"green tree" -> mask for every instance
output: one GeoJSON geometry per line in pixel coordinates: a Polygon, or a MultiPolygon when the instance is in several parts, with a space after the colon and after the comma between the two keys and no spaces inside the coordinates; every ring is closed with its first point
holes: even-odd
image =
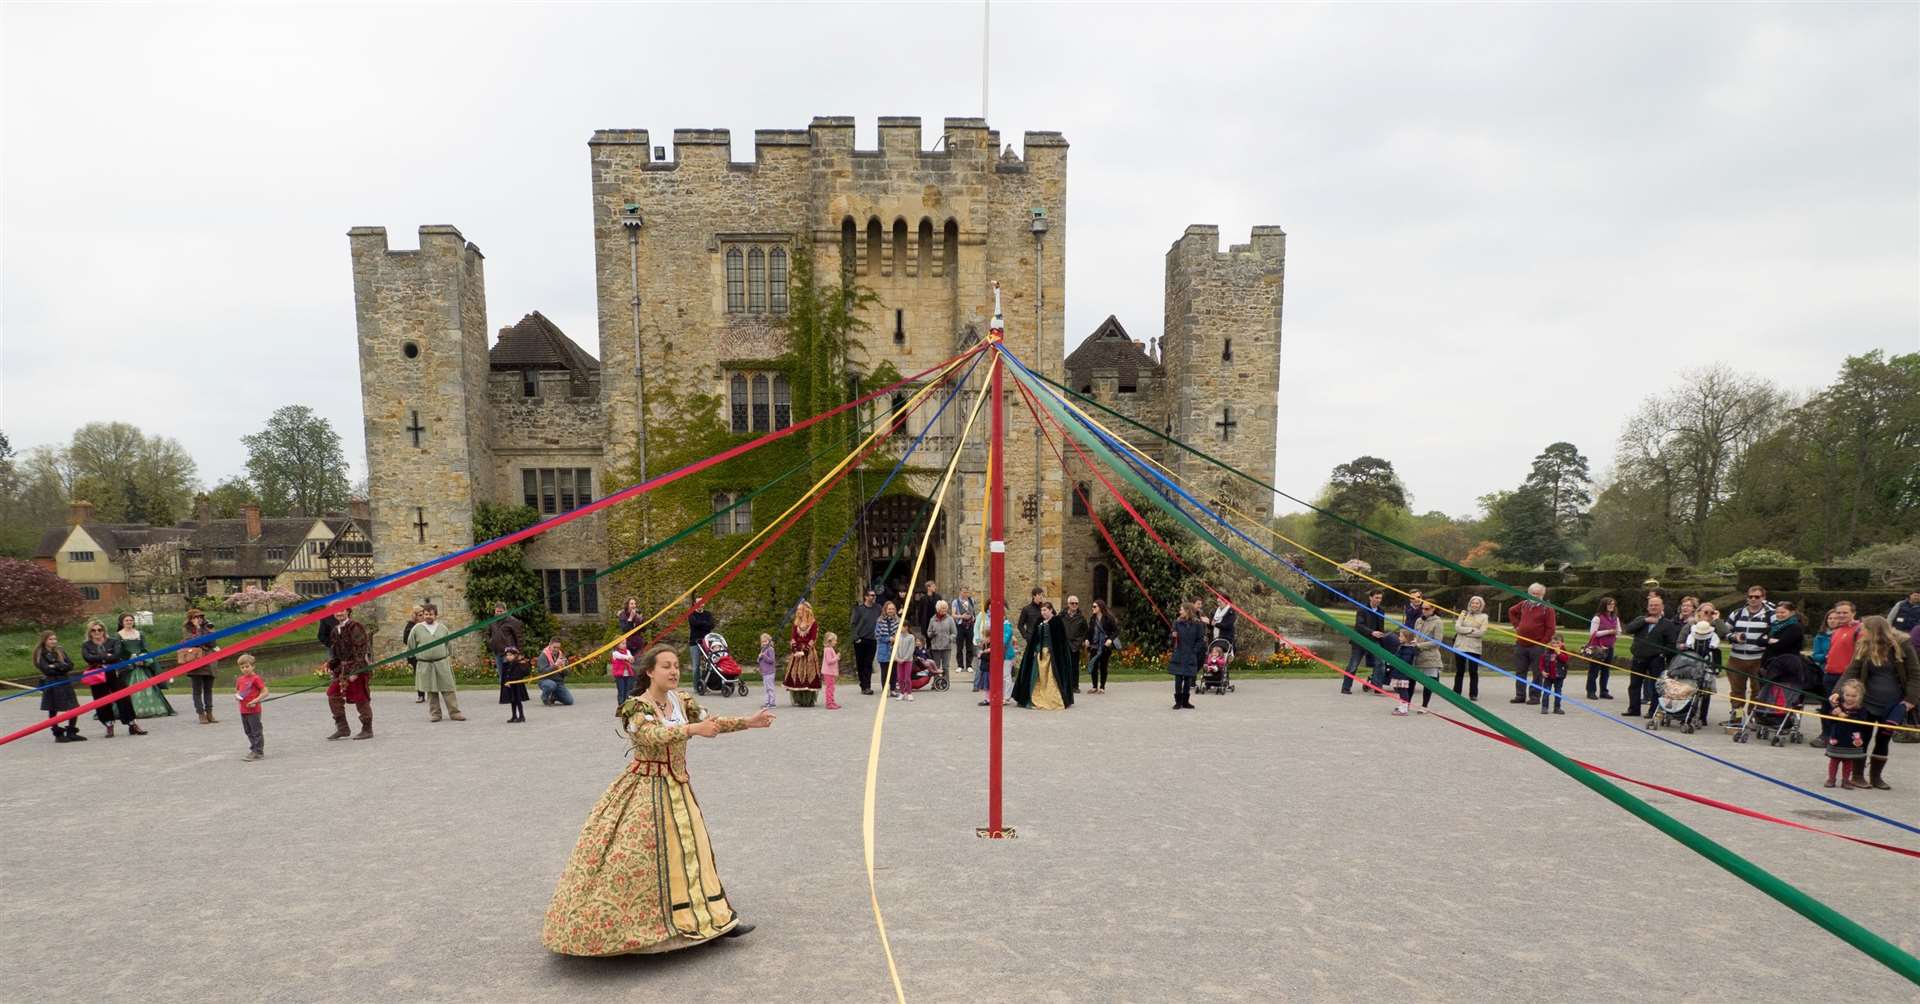
{"type": "Polygon", "coordinates": [[[206,504],[211,517],[215,519],[232,519],[242,516],[242,507],[249,504],[259,505],[261,500],[251,483],[242,478],[234,477],[222,482],[200,495],[197,501],[206,504]]]}
{"type": "MultiPolygon", "coordinates": [[[[540,575],[526,565],[523,545],[515,544],[472,559],[467,566],[469,575],[466,594],[470,610],[476,621],[491,618],[495,601],[503,603],[511,610],[526,606],[514,614],[527,627],[529,644],[542,643],[555,634],[555,627],[544,601],[544,585],[540,575]]],[[[474,540],[482,541],[517,532],[539,521],[540,514],[532,507],[480,502],[476,507],[473,519],[474,540]]]]}
{"type": "Polygon", "coordinates": [[[1529,483],[1514,491],[1493,493],[1482,497],[1481,502],[1487,513],[1487,523],[1494,531],[1492,538],[1499,547],[1500,559],[1529,566],[1561,558],[1562,541],[1556,531],[1551,499],[1543,488],[1529,483]]]}
{"type": "MultiPolygon", "coordinates": [[[[1179,601],[1206,596],[1205,580],[1211,552],[1199,539],[1183,529],[1184,523],[1156,506],[1134,497],[1131,504],[1162,539],[1170,545],[1186,565],[1202,574],[1193,576],[1183,569],[1116,503],[1103,511],[1102,517],[1118,548],[1146,588],[1152,600],[1171,618],[1179,601]]],[[[1147,652],[1166,652],[1169,646],[1169,628],[1145,597],[1141,597],[1116,564],[1113,582],[1114,615],[1120,624],[1122,645],[1137,645],[1147,652]]],[[[1104,539],[1100,543],[1101,554],[1110,556],[1113,552],[1104,539]]],[[[1010,617],[1014,615],[1022,604],[1009,602],[1010,617]]]]}
{"type": "Polygon", "coordinates": [[[1629,556],[1643,565],[1666,564],[1671,546],[1666,524],[1667,517],[1666,498],[1661,491],[1629,478],[1615,476],[1603,485],[1590,512],[1590,524],[1586,540],[1589,553],[1618,556],[1629,556]]]}
{"type": "Polygon", "coordinates": [[[1588,459],[1572,444],[1563,441],[1550,444],[1534,460],[1524,486],[1544,494],[1551,513],[1554,532],[1564,543],[1561,548],[1563,552],[1574,541],[1584,536],[1588,519],[1588,510],[1593,503],[1592,480],[1588,459]]]}
{"type": "Polygon", "coordinates": [[[104,522],[170,524],[185,516],[193,499],[196,464],[181,445],[171,438],[145,435],[137,427],[121,422],[92,422],[78,428],[66,448],[36,450],[29,457],[29,474],[43,491],[57,485],[64,503],[80,499],[93,503],[98,518],[104,522]]]}
{"type": "Polygon", "coordinates": [[[1410,499],[1390,461],[1364,455],[1350,462],[1336,466],[1318,504],[1324,512],[1316,514],[1315,524],[1318,549],[1338,559],[1361,558],[1377,566],[1394,552],[1390,546],[1339,520],[1337,516],[1391,535],[1390,524],[1396,524],[1406,516],[1410,499]]]}
{"type": "Polygon", "coordinates": [[[266,516],[318,516],[330,511],[345,510],[349,500],[347,466],[340,439],[327,420],[305,406],[292,404],[274,412],[261,432],[241,437],[248,451],[247,472],[266,516]]]}
{"type": "Polygon", "coordinates": [[[1785,395],[1771,383],[1716,367],[1703,367],[1686,373],[1681,386],[1668,393],[1647,398],[1628,421],[1619,441],[1619,464],[1622,475],[1646,485],[1660,501],[1665,532],[1690,565],[1700,566],[1708,553],[1710,526],[1732,492],[1733,476],[1747,450],[1778,427],[1784,416],[1785,395]]]}

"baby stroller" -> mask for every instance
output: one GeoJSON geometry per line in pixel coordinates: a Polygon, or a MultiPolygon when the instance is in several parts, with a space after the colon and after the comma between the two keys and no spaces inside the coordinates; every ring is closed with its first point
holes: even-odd
{"type": "Polygon", "coordinates": [[[1236,690],[1230,678],[1229,668],[1235,654],[1232,642],[1224,637],[1211,642],[1204,664],[1198,688],[1200,693],[1225,694],[1236,690]]]}
{"type": "Polygon", "coordinates": [[[1704,720],[1703,705],[1708,696],[1715,691],[1715,669],[1709,664],[1686,654],[1675,658],[1655,682],[1656,695],[1653,708],[1646,725],[1647,731],[1656,731],[1661,727],[1673,728],[1677,723],[1684,733],[1691,734],[1704,720]]]}
{"type": "Polygon", "coordinates": [[[702,638],[699,645],[702,655],[701,664],[695,673],[695,689],[697,694],[704,694],[710,691],[717,692],[724,697],[737,695],[746,696],[748,686],[741,678],[741,668],[731,655],[727,640],[719,632],[711,632],[702,638]]]}
{"type": "Polygon", "coordinates": [[[932,658],[929,650],[923,646],[915,648],[911,678],[915,691],[929,686],[933,691],[943,692],[950,690],[950,681],[948,671],[939,668],[932,658]],[[923,675],[927,682],[921,683],[923,675]]]}
{"type": "Polygon", "coordinates": [[[1797,654],[1775,656],[1764,665],[1753,696],[1755,703],[1748,705],[1739,730],[1733,738],[1736,743],[1747,743],[1758,737],[1776,748],[1788,742],[1799,743],[1804,741],[1800,724],[1801,690],[1806,686],[1809,673],[1804,659],[1797,654]]]}

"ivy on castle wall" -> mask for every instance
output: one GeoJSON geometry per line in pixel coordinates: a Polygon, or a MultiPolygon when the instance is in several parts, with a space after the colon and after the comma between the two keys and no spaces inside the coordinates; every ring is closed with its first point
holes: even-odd
{"type": "MultiPolygon", "coordinates": [[[[797,466],[801,468],[751,500],[752,531],[772,527],[859,442],[860,408],[660,488],[609,516],[609,542],[615,555],[630,555],[714,513],[714,496],[750,493],[797,466]]],[[[743,569],[708,606],[739,661],[750,666],[758,651],[758,635],[771,634],[784,654],[788,613],[805,592],[809,578],[855,519],[857,477],[850,476],[824,495],[794,526],[743,569]]],[[[790,272],[790,306],[784,322],[789,351],[778,360],[741,362],[760,369],[783,371],[791,385],[796,419],[821,414],[849,401],[849,357],[859,350],[853,336],[865,327],[857,313],[875,294],[844,279],[830,286],[819,281],[809,248],[795,247],[790,272]]],[[[616,611],[627,596],[638,597],[644,613],[652,614],[691,588],[696,596],[710,592],[723,575],[746,556],[732,557],[753,537],[750,533],[715,536],[710,529],[609,576],[606,608],[616,611]]],[[[755,437],[731,432],[722,401],[714,395],[682,393],[663,380],[650,392],[651,474],[697,462],[755,437]]],[[[859,541],[850,541],[812,589],[810,597],[824,630],[845,636],[858,578],[859,541]]],[[[687,608],[683,600],[642,634],[652,639],[687,608]]],[[[884,363],[870,374],[867,381],[898,379],[884,363]]],[[[630,483],[641,479],[637,465],[620,473],[630,483]]],[[[678,643],[688,636],[682,626],[665,636],[678,643]]],[[[881,464],[882,452],[875,452],[869,463],[881,464]]]]}

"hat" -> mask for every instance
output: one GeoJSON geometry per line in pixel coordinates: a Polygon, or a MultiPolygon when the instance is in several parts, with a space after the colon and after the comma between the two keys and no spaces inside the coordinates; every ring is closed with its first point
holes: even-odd
{"type": "Polygon", "coordinates": [[[1714,630],[1710,623],[1703,621],[1696,621],[1693,626],[1692,631],[1692,635],[1696,638],[1705,638],[1714,634],[1714,630]]]}

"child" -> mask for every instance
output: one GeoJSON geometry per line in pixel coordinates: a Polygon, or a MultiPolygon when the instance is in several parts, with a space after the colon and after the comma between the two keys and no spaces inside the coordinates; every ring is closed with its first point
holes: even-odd
{"type": "Polygon", "coordinates": [[[936,658],[930,646],[931,642],[915,639],[918,643],[914,651],[914,666],[909,677],[910,682],[924,669],[930,682],[933,678],[945,676],[947,672],[942,660],[936,658]]]}
{"type": "MultiPolygon", "coordinates": [[[[1396,668],[1391,668],[1389,674],[1393,689],[1398,698],[1398,704],[1391,714],[1404,717],[1409,715],[1414,685],[1412,680],[1396,668]]],[[[1416,657],[1417,647],[1417,639],[1413,632],[1403,626],[1397,633],[1397,654],[1401,660],[1412,663],[1416,657]]]]}
{"type": "Polygon", "coordinates": [[[913,702],[913,673],[916,657],[926,651],[922,638],[910,631],[902,631],[900,642],[895,646],[894,659],[895,686],[901,700],[913,702]]]}
{"type": "Polygon", "coordinates": [[[1539,675],[1544,689],[1540,703],[1542,715],[1548,714],[1550,702],[1552,706],[1551,713],[1563,715],[1562,696],[1570,658],[1563,639],[1557,638],[1539,657],[1539,675]],[[1548,700],[1547,690],[1551,692],[1552,700],[1548,700]]]}
{"type": "Polygon", "coordinates": [[[242,758],[246,761],[257,761],[264,758],[264,737],[261,719],[261,704],[268,694],[268,689],[263,679],[256,673],[254,655],[247,653],[240,656],[237,661],[239,674],[235,682],[238,709],[245,734],[250,744],[250,751],[242,758]]]}
{"type": "Polygon", "coordinates": [[[837,650],[837,634],[829,631],[824,637],[821,658],[821,672],[823,683],[825,707],[828,711],[840,709],[835,700],[835,686],[837,681],[839,657],[837,650]]]}
{"type": "Polygon", "coordinates": [[[758,668],[762,677],[764,692],[764,707],[770,710],[775,707],[775,675],[776,658],[772,636],[764,631],[760,636],[760,644],[761,648],[758,659],[758,668]]]}
{"type": "Polygon", "coordinates": [[[529,696],[524,680],[527,674],[519,648],[510,646],[503,650],[500,661],[500,694],[498,703],[511,705],[510,723],[525,723],[523,706],[529,696]]]}
{"type": "Polygon", "coordinates": [[[1862,707],[1864,687],[1859,679],[1848,679],[1840,685],[1841,703],[1832,713],[1834,717],[1828,720],[1829,729],[1826,740],[1826,751],[1829,763],[1825,787],[1834,788],[1838,773],[1841,787],[1849,790],[1870,788],[1869,784],[1861,778],[1860,763],[1866,756],[1865,722],[1871,717],[1862,707]]]}
{"type": "Polygon", "coordinates": [[[616,685],[616,709],[624,704],[633,690],[634,676],[634,657],[629,649],[627,641],[624,637],[617,641],[610,657],[610,673],[616,685]]]}

